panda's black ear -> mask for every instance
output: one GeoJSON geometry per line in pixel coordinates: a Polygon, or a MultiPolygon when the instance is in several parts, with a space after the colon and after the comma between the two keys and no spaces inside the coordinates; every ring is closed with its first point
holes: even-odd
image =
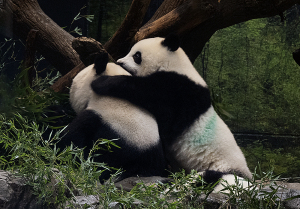
{"type": "Polygon", "coordinates": [[[98,55],[95,59],[94,63],[94,67],[96,70],[96,74],[99,75],[105,71],[108,61],[108,54],[106,53],[105,53],[98,55]]]}
{"type": "Polygon", "coordinates": [[[162,45],[166,47],[169,47],[167,48],[171,51],[175,51],[179,48],[180,44],[180,41],[178,35],[174,34],[170,34],[162,41],[162,45]]]}

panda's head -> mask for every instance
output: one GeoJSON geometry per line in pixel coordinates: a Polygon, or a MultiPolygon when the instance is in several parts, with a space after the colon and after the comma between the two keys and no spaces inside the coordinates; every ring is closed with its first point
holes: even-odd
{"type": "Polygon", "coordinates": [[[201,84],[206,85],[202,78],[200,76],[195,69],[189,59],[185,53],[180,47],[180,43],[179,39],[177,35],[172,34],[164,38],[157,37],[155,38],[150,38],[142,40],[136,43],[125,57],[118,60],[117,63],[130,73],[135,76],[147,76],[156,72],[161,71],[165,71],[176,72],[180,74],[185,75],[196,82],[203,83],[201,84]]]}
{"type": "Polygon", "coordinates": [[[85,68],[77,74],[73,80],[70,90],[70,102],[72,107],[75,111],[78,114],[86,108],[88,104],[92,97],[99,96],[94,93],[91,88],[91,84],[93,80],[102,75],[107,75],[111,76],[118,75],[131,75],[121,67],[113,63],[108,63],[108,55],[106,54],[98,55],[93,64],[85,68]]]}

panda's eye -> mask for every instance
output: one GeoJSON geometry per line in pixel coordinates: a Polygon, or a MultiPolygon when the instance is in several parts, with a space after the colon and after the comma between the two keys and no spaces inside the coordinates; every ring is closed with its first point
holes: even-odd
{"type": "Polygon", "coordinates": [[[135,62],[135,63],[140,64],[141,64],[142,60],[141,56],[141,52],[137,51],[133,56],[133,58],[135,62]]]}

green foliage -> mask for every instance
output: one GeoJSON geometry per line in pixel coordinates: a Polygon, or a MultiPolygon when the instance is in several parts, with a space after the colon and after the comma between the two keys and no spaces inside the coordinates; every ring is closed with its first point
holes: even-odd
{"type": "Polygon", "coordinates": [[[72,145],[63,150],[56,149],[56,145],[62,130],[60,130],[50,135],[48,139],[43,139],[42,135],[45,129],[40,127],[34,122],[28,120],[19,114],[8,120],[3,114],[0,117],[0,147],[2,147],[2,155],[0,159],[0,165],[2,169],[13,171],[27,179],[27,183],[33,187],[35,194],[39,196],[44,201],[51,203],[60,204],[75,196],[73,193],[78,190],[84,194],[92,194],[97,187],[99,177],[105,169],[111,169],[103,163],[94,162],[93,157],[95,156],[94,152],[99,148],[100,144],[107,144],[111,143],[107,139],[101,143],[96,143],[94,147],[89,151],[89,155],[87,159],[83,159],[83,149],[76,148],[72,145]],[[57,180],[55,187],[51,182],[53,178],[57,180]],[[70,188],[68,182],[72,182],[75,187],[70,188]]]}
{"type": "MultiPolygon", "coordinates": [[[[236,179],[236,185],[229,185],[225,181],[223,192],[225,194],[228,196],[228,202],[234,205],[238,208],[245,209],[251,208],[256,209],[266,208],[270,209],[275,208],[280,208],[281,204],[281,194],[277,194],[278,190],[283,187],[277,185],[276,181],[279,179],[279,176],[274,175],[272,169],[267,172],[262,172],[260,165],[259,163],[254,172],[253,177],[255,178],[247,183],[250,185],[246,188],[242,187],[237,177],[236,179]],[[256,181],[259,180],[259,182],[256,181]]],[[[225,206],[225,204],[222,205],[225,206]]]]}
{"type": "Polygon", "coordinates": [[[245,148],[242,148],[244,154],[247,160],[248,165],[251,171],[252,169],[253,171],[259,161],[262,169],[263,170],[269,170],[271,165],[273,167],[275,175],[280,175],[283,177],[292,179],[300,176],[300,167],[299,169],[300,161],[300,146],[285,146],[281,148],[275,148],[269,143],[262,141],[255,141],[254,143],[249,145],[245,148]]]}
{"type": "MultiPolygon", "coordinates": [[[[82,10],[87,7],[85,6],[81,8],[79,12],[74,18],[70,25],[70,29],[72,25],[72,24],[76,21],[82,18],[84,18],[90,22],[92,22],[94,18],[94,15],[83,15],[81,14],[81,10],[82,10]]],[[[69,31],[69,33],[73,33],[77,34],[81,36],[82,34],[82,29],[77,27],[72,31],[69,31]]]]}
{"type": "MultiPolygon", "coordinates": [[[[40,200],[49,204],[62,207],[67,200],[69,205],[76,204],[76,195],[95,195],[98,197],[100,204],[107,208],[110,203],[117,203],[126,208],[130,208],[135,204],[137,208],[160,208],[164,207],[173,208],[204,208],[209,203],[205,200],[212,190],[213,185],[204,184],[202,178],[193,171],[191,174],[187,175],[183,172],[175,173],[170,176],[175,180],[169,184],[155,183],[157,184],[146,185],[142,182],[138,184],[129,192],[117,189],[111,180],[104,185],[100,185],[98,179],[104,169],[112,169],[100,162],[94,162],[93,159],[97,154],[97,149],[108,149],[115,144],[108,140],[102,140],[98,141],[90,152],[87,159],[83,158],[83,149],[79,149],[71,145],[64,150],[58,150],[55,144],[60,139],[60,135],[62,130],[54,131],[46,139],[41,136],[47,129],[36,122],[39,115],[43,115],[43,108],[30,108],[36,104],[33,103],[25,108],[13,108],[8,117],[3,114],[0,115],[0,145],[1,149],[0,164],[0,169],[10,170],[27,179],[27,184],[32,186],[34,192],[40,199],[40,200]],[[22,115],[18,112],[21,111],[22,115]]],[[[274,193],[276,189],[263,193],[252,190],[246,190],[248,193],[238,186],[230,186],[230,204],[237,204],[242,208],[254,208],[258,200],[249,197],[259,197],[261,208],[268,208],[272,202],[280,205],[280,201],[274,193]]],[[[15,88],[14,92],[20,92],[19,96],[25,104],[27,98],[35,99],[36,94],[31,88],[26,91],[22,82],[16,80],[17,85],[11,85],[15,88]],[[18,90],[20,88],[24,90],[18,90]]],[[[39,89],[40,94],[48,94],[47,87],[42,86],[48,82],[44,81],[37,84],[36,88],[39,89]]],[[[44,100],[53,100],[57,102],[56,97],[40,97],[44,100]]],[[[48,103],[42,100],[43,107],[47,107],[48,103]]],[[[18,102],[20,107],[23,102],[18,102]]],[[[252,185],[257,185],[254,181],[252,185]]]]}
{"type": "Polygon", "coordinates": [[[55,76],[48,75],[42,79],[38,77],[33,81],[32,87],[29,86],[27,78],[27,70],[24,70],[11,82],[3,76],[0,76],[0,113],[5,113],[7,117],[11,117],[15,114],[19,113],[23,116],[27,116],[32,119],[36,120],[38,122],[49,122],[57,117],[47,118],[44,114],[49,106],[61,103],[67,103],[68,99],[67,95],[61,94],[56,93],[49,88],[52,83],[58,78],[59,74],[55,76]]]}
{"type": "Polygon", "coordinates": [[[175,173],[170,176],[173,180],[170,184],[163,184],[159,182],[155,184],[150,185],[146,185],[142,182],[136,185],[130,192],[137,200],[135,201],[142,203],[143,206],[147,208],[161,208],[165,207],[170,208],[203,208],[203,203],[198,202],[198,198],[202,195],[208,195],[212,190],[212,185],[207,185],[199,175],[194,171],[190,174],[186,175],[184,171],[175,173]]]}
{"type": "MultiPolygon", "coordinates": [[[[47,125],[51,122],[53,122],[63,116],[57,114],[57,115],[49,117],[45,113],[54,112],[48,107],[58,105],[65,106],[69,106],[68,95],[54,92],[50,87],[57,80],[60,75],[58,72],[55,73],[49,68],[44,69],[40,72],[36,71],[35,79],[34,77],[31,86],[29,85],[28,69],[22,69],[22,61],[18,62],[15,56],[14,47],[18,41],[12,40],[6,40],[0,47],[0,55],[2,55],[0,73],[0,114],[5,113],[6,118],[12,118],[15,114],[19,114],[28,118],[29,120],[37,122],[38,124],[43,123],[47,125]],[[6,76],[6,73],[8,69],[13,72],[17,70],[11,68],[13,67],[18,68],[19,73],[17,73],[13,79],[6,76]],[[39,75],[45,70],[47,70],[47,74],[39,75]],[[12,65],[12,61],[16,63],[12,65]]],[[[36,69],[44,58],[42,57],[36,57],[34,65],[36,69]]],[[[74,116],[70,110],[70,118],[74,116]]]]}
{"type": "MultiPolygon", "coordinates": [[[[0,166],[17,174],[24,177],[40,200],[49,204],[62,208],[67,200],[69,205],[76,203],[76,195],[96,195],[99,200],[99,204],[106,208],[112,203],[117,203],[126,208],[130,208],[135,204],[137,208],[204,208],[208,203],[206,199],[213,189],[213,185],[207,185],[199,175],[194,171],[190,174],[186,175],[184,171],[170,175],[175,180],[169,184],[156,183],[149,185],[144,184],[143,182],[139,183],[129,192],[117,189],[111,180],[102,185],[99,184],[98,179],[104,169],[109,169],[105,164],[93,161],[98,145],[96,145],[89,153],[88,159],[83,159],[83,150],[70,146],[63,150],[56,149],[55,143],[59,140],[61,131],[56,132],[47,139],[42,139],[43,127],[42,129],[35,123],[18,114],[8,120],[4,115],[0,115],[0,143],[5,151],[0,158],[0,166]]],[[[277,180],[271,173],[262,173],[259,168],[260,175],[255,174],[256,179],[261,179],[261,183],[251,181],[252,186],[248,188],[241,188],[240,184],[227,186],[224,191],[229,197],[228,203],[239,206],[239,208],[274,208],[280,205],[281,201],[276,192],[279,188],[275,185],[270,187],[272,190],[264,191],[263,187],[272,180],[277,180]]],[[[110,141],[104,141],[100,144],[106,144],[110,141]]]]}
{"type": "MultiPolygon", "coordinates": [[[[300,42],[299,35],[300,28],[298,22],[298,11],[296,6],[284,14],[288,17],[285,22],[281,22],[279,17],[252,20],[229,27],[218,31],[214,34],[206,45],[201,55],[195,62],[195,66],[207,82],[212,92],[213,104],[216,110],[233,132],[244,133],[267,133],[272,135],[281,134],[300,136],[300,112],[298,107],[300,103],[300,93],[299,88],[300,72],[299,67],[292,58],[292,52],[299,47],[300,42]]],[[[300,162],[299,146],[286,140],[286,146],[280,148],[272,146],[269,144],[256,142],[243,149],[245,155],[249,166],[252,171],[259,161],[263,170],[268,170],[270,163],[274,168],[274,174],[280,174],[284,177],[295,177],[300,176],[300,172],[299,168],[300,162]]]]}
{"type": "Polygon", "coordinates": [[[299,31],[300,28],[296,18],[286,23],[281,23],[279,18],[252,20],[242,23],[217,31],[211,38],[204,49],[201,56],[195,61],[195,66],[204,77],[209,86],[218,97],[218,102],[222,104],[224,110],[230,113],[234,117],[224,117],[225,121],[234,132],[252,132],[279,134],[290,134],[299,135],[300,113],[298,106],[300,102],[300,93],[299,88],[300,72],[299,67],[292,58],[292,53],[300,43],[299,35],[293,36],[292,40],[288,39],[291,35],[291,31],[299,31]]]}
{"type": "MultiPolygon", "coordinates": [[[[187,175],[183,171],[170,175],[175,180],[169,184],[158,183],[147,185],[142,182],[138,184],[129,192],[116,188],[111,180],[101,186],[98,180],[103,170],[112,169],[100,162],[94,162],[93,158],[97,155],[97,149],[108,149],[115,144],[110,140],[100,140],[96,142],[87,159],[83,158],[83,149],[78,149],[72,145],[63,150],[57,150],[55,143],[60,140],[61,128],[56,132],[52,131],[47,139],[42,137],[48,123],[57,117],[46,117],[45,113],[50,105],[67,103],[67,96],[52,92],[49,87],[59,75],[52,76],[48,75],[45,79],[36,78],[32,87],[29,87],[26,76],[26,69],[13,81],[9,81],[2,76],[0,82],[0,168],[12,171],[18,175],[25,177],[27,181],[41,201],[63,207],[67,200],[71,206],[76,200],[76,195],[94,195],[98,197],[100,205],[106,208],[113,202],[119,203],[123,208],[131,208],[133,204],[138,203],[135,208],[205,208],[209,202],[205,200],[212,191],[214,185],[207,185],[195,171],[187,175]]],[[[213,90],[214,108],[223,116],[227,116],[226,121],[235,131],[258,131],[262,132],[299,134],[299,112],[297,106],[300,97],[299,92],[295,90],[300,77],[298,67],[288,55],[293,51],[294,45],[299,43],[298,37],[286,32],[285,27],[292,27],[279,24],[276,19],[262,19],[251,21],[218,31],[211,39],[205,49],[210,52],[204,64],[197,60],[196,65],[200,65],[199,69],[213,90]]],[[[292,175],[299,176],[299,159],[300,153],[295,149],[288,148],[274,149],[258,143],[243,149],[251,170],[255,170],[254,179],[250,181],[251,185],[247,188],[242,188],[236,178],[237,184],[228,186],[223,191],[230,199],[219,208],[226,208],[228,203],[241,208],[280,208],[281,200],[276,193],[279,188],[274,180],[278,180],[278,176],[274,176],[270,166],[274,166],[274,174],[292,175]],[[263,189],[266,185],[271,185],[269,190],[263,189]],[[257,162],[261,162],[261,166],[256,169],[257,162]],[[266,174],[260,170],[270,170],[266,174]],[[261,178],[260,184],[254,181],[261,178]]],[[[101,1],[108,9],[102,12],[106,20],[101,27],[106,29],[101,41],[104,42],[110,38],[122,21],[129,6],[129,1],[125,1],[126,7],[113,1],[101,1]]],[[[5,68],[2,56],[0,70],[5,68]]],[[[72,31],[80,34],[79,28],[72,31]]],[[[73,20],[81,18],[80,13],[73,20]]],[[[11,53],[11,61],[16,57],[11,53]]],[[[91,21],[91,16],[84,17],[91,21]]],[[[296,24],[295,31],[300,30],[296,24]]],[[[91,1],[93,5],[99,3],[91,1]]]]}
{"type": "Polygon", "coordinates": [[[90,2],[90,13],[94,15],[96,20],[92,22],[89,26],[89,36],[96,39],[97,37],[101,38],[100,42],[104,44],[105,43],[110,39],[117,30],[121,24],[125,17],[128,11],[131,4],[132,0],[106,0],[102,1],[92,0],[90,2]]]}
{"type": "MultiPolygon", "coordinates": [[[[122,192],[122,198],[115,200],[126,208],[131,208],[133,203],[140,203],[134,207],[137,208],[205,208],[211,204],[207,200],[208,196],[213,190],[213,185],[207,185],[198,173],[194,171],[187,175],[186,175],[184,171],[170,175],[175,180],[168,184],[163,184],[159,182],[154,184],[146,185],[142,182],[136,185],[130,192],[126,193],[122,192]]],[[[281,187],[276,184],[276,180],[278,180],[278,176],[274,176],[271,169],[268,173],[263,173],[258,165],[257,172],[254,173],[254,179],[248,182],[249,186],[245,188],[240,184],[240,180],[236,177],[236,185],[230,185],[225,181],[219,182],[224,185],[224,189],[220,192],[228,196],[228,200],[218,208],[227,208],[231,206],[248,209],[257,208],[280,208],[282,200],[280,196],[277,192],[281,187]],[[260,178],[259,182],[255,181],[260,178]]]]}
{"type": "MultiPolygon", "coordinates": [[[[83,149],[79,149],[71,145],[63,150],[58,150],[55,144],[60,138],[61,130],[54,132],[46,139],[42,138],[43,133],[46,129],[38,125],[35,121],[17,113],[7,119],[4,114],[0,114],[0,147],[2,147],[0,161],[0,168],[12,171],[21,176],[25,177],[27,184],[31,185],[35,193],[40,199],[40,200],[49,204],[62,207],[67,200],[69,205],[76,203],[76,195],[96,195],[100,203],[106,209],[110,203],[117,203],[126,208],[131,208],[133,204],[138,203],[137,208],[160,208],[164,207],[173,208],[204,208],[209,203],[205,200],[212,190],[213,185],[208,185],[204,183],[202,178],[194,171],[190,174],[186,175],[183,171],[178,173],[172,174],[174,181],[169,184],[156,183],[150,185],[146,185],[142,182],[138,184],[129,192],[117,189],[111,180],[103,185],[99,184],[98,179],[104,169],[111,169],[101,162],[94,162],[93,157],[97,155],[97,150],[101,148],[108,148],[115,145],[108,140],[101,140],[95,144],[94,148],[89,151],[89,158],[83,159],[83,149]]],[[[257,208],[257,202],[264,208],[271,208],[275,205],[280,205],[280,199],[275,195],[276,187],[270,191],[261,192],[260,190],[245,190],[238,186],[231,186],[227,188],[230,192],[230,204],[238,204],[240,208],[257,208]],[[259,198],[259,200],[251,198],[259,198]]],[[[253,186],[258,184],[252,181],[253,186]]],[[[267,177],[268,180],[273,177],[267,177]]]]}

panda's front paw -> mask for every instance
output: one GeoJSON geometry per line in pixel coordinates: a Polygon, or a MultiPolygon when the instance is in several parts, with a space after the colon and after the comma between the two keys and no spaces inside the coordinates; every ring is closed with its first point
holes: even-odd
{"type": "Polygon", "coordinates": [[[96,71],[97,76],[98,75],[102,74],[105,70],[109,59],[108,60],[108,55],[107,53],[103,53],[99,55],[95,58],[94,65],[94,67],[96,71]]]}

